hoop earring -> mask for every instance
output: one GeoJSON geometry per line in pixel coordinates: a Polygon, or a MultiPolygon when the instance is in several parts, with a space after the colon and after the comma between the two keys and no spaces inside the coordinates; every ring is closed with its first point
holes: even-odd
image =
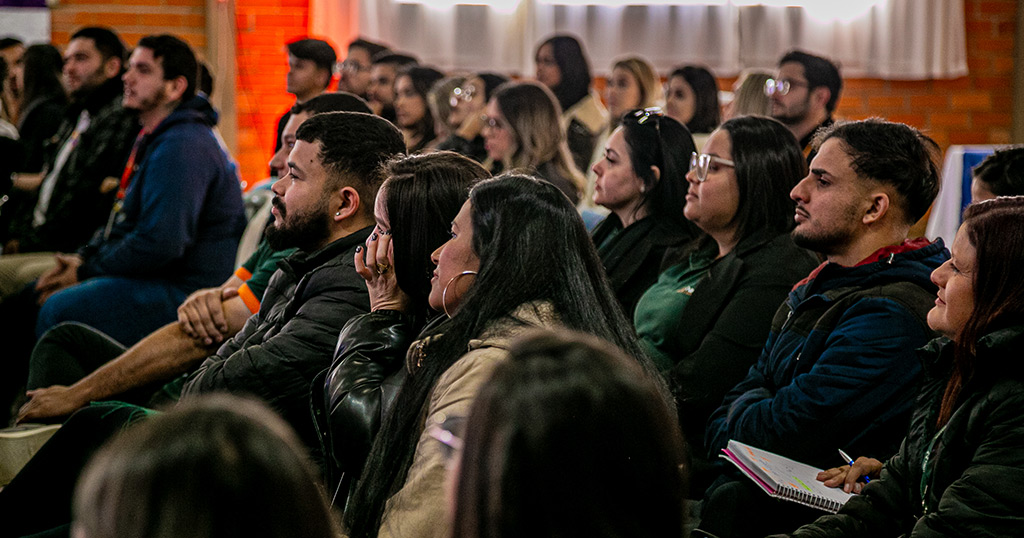
{"type": "Polygon", "coordinates": [[[451,284],[460,277],[470,275],[475,275],[479,274],[475,271],[464,271],[459,274],[452,277],[443,289],[442,294],[442,308],[447,317],[450,318],[452,317],[447,308],[447,302],[446,297],[447,291],[451,284]]]}

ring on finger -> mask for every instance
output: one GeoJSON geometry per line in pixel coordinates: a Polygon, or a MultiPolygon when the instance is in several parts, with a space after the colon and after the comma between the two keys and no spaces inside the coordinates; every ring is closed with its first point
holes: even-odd
{"type": "Polygon", "coordinates": [[[379,261],[376,265],[377,270],[378,274],[383,274],[387,272],[390,268],[390,265],[386,263],[379,263],[379,261]]]}

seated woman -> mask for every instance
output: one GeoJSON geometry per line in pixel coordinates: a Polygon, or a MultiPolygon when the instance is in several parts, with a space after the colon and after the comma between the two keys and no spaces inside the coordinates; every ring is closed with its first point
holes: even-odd
{"type": "Polygon", "coordinates": [[[607,142],[603,158],[594,165],[593,170],[597,177],[593,201],[612,213],[595,228],[592,237],[608,276],[611,285],[627,317],[631,317],[641,296],[658,278],[663,257],[669,248],[679,246],[697,237],[700,231],[683,216],[687,184],[684,176],[689,158],[695,149],[692,138],[684,127],[674,120],[663,115],[659,109],[641,109],[625,114],[607,142]]]}
{"type": "Polygon", "coordinates": [[[428,327],[410,348],[405,364],[407,377],[376,438],[360,482],[344,513],[348,536],[448,536],[443,498],[444,468],[441,449],[426,432],[427,427],[450,416],[466,416],[478,390],[496,366],[506,359],[509,342],[530,328],[560,326],[601,337],[646,365],[637,340],[618,309],[605,307],[615,301],[605,281],[598,258],[573,204],[553,185],[527,176],[507,175],[477,183],[452,225],[451,239],[434,253],[435,268],[429,300],[431,307],[452,317],[435,326],[428,327]]]}
{"type": "Polygon", "coordinates": [[[92,459],[78,485],[74,501],[73,535],[77,538],[181,537],[204,538],[292,537],[329,538],[336,536],[336,527],[296,435],[286,423],[260,402],[217,394],[191,402],[144,423],[113,439],[92,459]]]}
{"type": "Polygon", "coordinates": [[[723,115],[725,120],[748,115],[769,116],[771,111],[771,99],[764,93],[765,83],[774,76],[770,71],[754,69],[745,69],[740,75],[733,87],[733,99],[723,108],[723,115]]]}
{"type": "Polygon", "coordinates": [[[401,129],[406,142],[407,150],[411,153],[416,153],[428,147],[435,137],[433,119],[427,104],[427,94],[434,83],[443,78],[443,74],[435,69],[428,67],[412,66],[401,70],[395,80],[395,102],[396,124],[401,129]]]}
{"type": "Polygon", "coordinates": [[[1019,353],[1024,346],[1024,282],[1019,277],[1019,269],[1024,263],[1024,197],[1000,198],[971,205],[951,246],[952,258],[932,273],[932,280],[938,287],[936,305],[927,315],[928,325],[943,336],[921,349],[925,375],[907,435],[898,453],[885,463],[879,478],[872,481],[836,514],[823,517],[791,534],[798,537],[909,536],[1018,536],[1024,526],[1024,499],[1019,486],[1024,477],[1024,372],[1019,353]]]}
{"type": "Polygon", "coordinates": [[[656,384],[631,360],[598,339],[559,332],[539,332],[513,343],[507,361],[496,367],[493,376],[483,385],[467,419],[461,454],[453,450],[450,490],[453,538],[483,538],[595,536],[610,538],[656,537],[677,538],[684,536],[684,445],[672,411],[659,394],[656,384]]]}
{"type": "Polygon", "coordinates": [[[591,158],[586,188],[581,206],[593,207],[594,183],[596,179],[592,167],[604,157],[606,144],[611,135],[620,125],[624,114],[633,110],[655,107],[659,97],[659,79],[653,67],[645,60],[639,57],[628,57],[616,61],[613,65],[612,72],[606,87],[606,96],[609,112],[609,120],[607,126],[596,139],[594,153],[591,158]]]}
{"type": "MultiPolygon", "coordinates": [[[[780,123],[769,118],[748,116],[727,121],[709,137],[704,154],[692,154],[684,215],[705,233],[701,240],[668,255],[668,267],[639,300],[634,318],[637,331],[655,363],[664,373],[676,398],[684,434],[691,446],[702,447],[705,423],[727,392],[740,381],[759,356],[769,332],[773,317],[793,285],[818,265],[814,255],[794,245],[790,237],[795,206],[788,193],[808,170],[793,134],[780,123]]],[[[702,461],[695,456],[692,480],[701,483],[702,461]]],[[[704,490],[698,487],[693,489],[698,495],[704,490]]]]}
{"type": "Polygon", "coordinates": [[[463,86],[466,80],[466,76],[456,75],[440,79],[433,84],[426,95],[426,100],[433,124],[435,138],[432,145],[435,149],[439,143],[449,138],[454,130],[458,125],[450,125],[449,120],[452,110],[452,100],[450,96],[455,89],[463,86]]]}
{"type": "MultiPolygon", "coordinates": [[[[434,149],[455,151],[484,164],[488,158],[484,140],[481,135],[484,125],[483,116],[485,106],[496,89],[508,81],[507,77],[492,73],[480,73],[466,78],[461,85],[451,90],[448,96],[450,108],[448,119],[452,132],[448,137],[437,145],[434,149]]],[[[484,165],[490,168],[490,163],[484,165]]]]}
{"type": "Polygon", "coordinates": [[[566,143],[565,132],[559,121],[559,107],[549,89],[539,84],[530,82],[513,82],[499,86],[485,108],[485,124],[482,132],[488,156],[504,170],[529,173],[548,181],[560,189],[575,205],[578,201],[586,180],[575,166],[566,143]]]}
{"type": "Polygon", "coordinates": [[[685,125],[693,135],[698,149],[701,150],[709,135],[720,123],[720,111],[717,82],[711,72],[705,67],[689,65],[675,69],[668,78],[665,90],[665,111],[668,116],[685,125]]]}
{"type": "Polygon", "coordinates": [[[596,137],[607,121],[607,113],[598,94],[591,89],[592,79],[589,61],[579,40],[571,35],[554,35],[539,45],[535,53],[536,80],[552,91],[559,105],[567,135],[567,143],[576,167],[581,171],[587,168],[594,150],[596,137]]]}
{"type": "Polygon", "coordinates": [[[400,379],[385,383],[385,379],[400,370],[405,351],[429,318],[435,315],[428,302],[433,268],[431,253],[449,238],[451,223],[467,198],[471,186],[488,175],[485,169],[469,158],[450,152],[437,152],[395,159],[385,166],[386,179],[378,192],[374,209],[376,229],[367,241],[365,251],[356,253],[355,264],[370,293],[371,312],[352,318],[342,330],[332,366],[312,384],[324,388],[323,398],[313,398],[314,416],[318,418],[320,439],[324,447],[328,486],[338,488],[332,502],[343,507],[357,480],[389,402],[393,400],[400,379]]]}

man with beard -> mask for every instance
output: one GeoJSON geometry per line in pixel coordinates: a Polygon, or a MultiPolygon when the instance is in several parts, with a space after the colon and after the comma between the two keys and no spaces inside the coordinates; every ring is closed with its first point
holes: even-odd
{"type": "MultiPolygon", "coordinates": [[[[226,339],[235,335],[252,315],[258,314],[268,281],[278,269],[278,261],[292,254],[297,250],[286,242],[283,249],[273,250],[264,239],[253,255],[222,286],[196,291],[178,308],[179,320],[164,326],[128,349],[88,326],[74,323],[61,324],[46,333],[33,350],[29,371],[29,401],[20,409],[18,422],[48,420],[66,416],[93,401],[112,399],[143,404],[150,402],[155,386],[194,368],[226,339]]],[[[370,112],[365,102],[351,94],[338,93],[321,95],[294,107],[282,137],[282,148],[269,163],[283,178],[287,170],[288,155],[294,146],[299,125],[315,114],[341,111],[370,112]]]]}
{"type": "Polygon", "coordinates": [[[0,299],[15,292],[53,267],[55,252],[74,252],[86,243],[94,231],[105,222],[113,202],[114,187],[104,188],[104,181],[112,184],[121,173],[138,129],[135,114],[122,108],[123,85],[121,79],[124,64],[125,46],[114,32],[106,28],[88,27],[75,32],[64,53],[63,84],[71,99],[64,121],[47,150],[45,169],[37,178],[22,178],[25,174],[14,174],[13,182],[33,182],[40,187],[27,192],[22,204],[14,207],[0,262],[0,299]]]}
{"type": "Polygon", "coordinates": [[[371,72],[371,76],[367,90],[367,99],[373,112],[393,123],[397,120],[394,105],[395,95],[395,81],[398,71],[407,66],[417,64],[417,60],[413,57],[388,51],[383,51],[374,57],[371,72]]]}
{"type": "Polygon", "coordinates": [[[775,79],[770,80],[765,92],[771,98],[771,116],[786,125],[798,140],[809,162],[814,158],[811,152],[811,142],[816,131],[821,128],[830,126],[833,122],[832,116],[839,98],[842,87],[842,79],[838,67],[828,59],[796,50],[785,54],[779,62],[779,70],[775,79]]]}
{"type": "MultiPolygon", "coordinates": [[[[310,386],[315,376],[329,366],[340,330],[352,316],[368,311],[369,301],[364,281],[354,270],[354,252],[374,227],[373,200],[383,179],[382,163],[406,151],[402,135],[393,125],[371,114],[341,112],[316,115],[300,125],[288,162],[288,173],[275,184],[274,223],[267,231],[267,237],[275,247],[300,246],[303,250],[284,260],[271,279],[258,313],[248,319],[243,328],[200,365],[186,380],[181,398],[216,392],[252,395],[267,403],[292,425],[314,455],[319,450],[309,405],[310,386]]],[[[5,532],[16,537],[36,533],[67,523],[73,486],[90,453],[130,422],[146,415],[135,406],[95,405],[76,412],[0,494],[0,517],[6,521],[5,532]],[[35,514],[33,518],[13,517],[25,513],[35,514]],[[45,514],[38,514],[41,506],[48,508],[45,514]]]]}
{"type": "MultiPolygon", "coordinates": [[[[836,448],[884,460],[896,451],[905,434],[921,366],[914,351],[935,336],[926,323],[926,315],[934,303],[936,289],[929,274],[950,257],[941,240],[906,239],[911,226],[924,214],[938,192],[937,146],[930,139],[906,125],[873,120],[833,125],[815,138],[816,153],[808,175],[790,193],[797,204],[793,240],[799,245],[822,254],[828,260],[797,285],[776,315],[771,332],[759,360],[710,417],[706,432],[707,451],[714,458],[733,439],[824,469],[838,465],[836,448]]],[[[751,480],[723,466],[723,475],[707,490],[699,529],[720,537],[757,536],[790,531],[817,518],[821,512],[767,496],[751,480]]]]}

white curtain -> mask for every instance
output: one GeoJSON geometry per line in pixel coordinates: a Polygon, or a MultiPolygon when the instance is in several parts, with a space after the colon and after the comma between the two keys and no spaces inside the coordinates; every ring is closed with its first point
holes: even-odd
{"type": "MultiPolygon", "coordinates": [[[[595,74],[606,74],[615,56],[636,53],[648,59],[663,74],[675,66],[690,63],[707,64],[717,75],[730,76],[747,67],[773,68],[781,55],[789,49],[799,48],[839,60],[845,77],[872,77],[888,79],[959,78],[967,73],[963,0],[822,0],[803,2],[804,7],[792,7],[793,1],[748,2],[732,0],[667,4],[664,0],[641,6],[606,0],[497,0],[468,5],[453,0],[311,0],[314,15],[358,1],[358,34],[420,57],[421,61],[447,70],[486,70],[528,75],[533,73],[533,52],[539,41],[556,32],[579,35],[587,49],[595,74]]],[[[342,46],[351,36],[333,36],[342,46]]]]}

